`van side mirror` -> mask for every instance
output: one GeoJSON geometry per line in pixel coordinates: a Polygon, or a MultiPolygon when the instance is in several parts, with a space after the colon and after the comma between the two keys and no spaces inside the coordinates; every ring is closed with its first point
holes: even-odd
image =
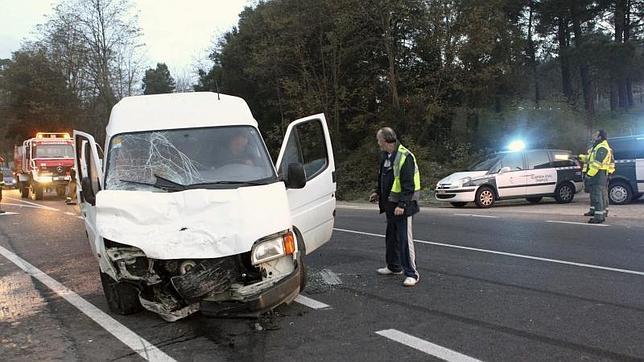
{"type": "Polygon", "coordinates": [[[87,177],[83,177],[81,180],[81,194],[84,199],[89,203],[94,206],[96,200],[94,191],[92,188],[91,180],[87,177]]]}
{"type": "Polygon", "coordinates": [[[289,163],[288,166],[287,173],[285,181],[286,188],[293,189],[299,189],[303,188],[306,184],[306,177],[304,169],[302,164],[298,163],[289,163]]]}
{"type": "Polygon", "coordinates": [[[511,168],[508,166],[504,166],[506,167],[501,168],[498,173],[499,174],[501,174],[511,171],[511,168]]]}

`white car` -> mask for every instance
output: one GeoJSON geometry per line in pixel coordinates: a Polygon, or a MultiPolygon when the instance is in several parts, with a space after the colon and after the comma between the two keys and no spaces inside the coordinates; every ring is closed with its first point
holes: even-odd
{"type": "Polygon", "coordinates": [[[485,208],[490,207],[498,200],[524,198],[533,203],[537,203],[544,197],[553,197],[560,203],[567,203],[572,201],[576,193],[582,190],[583,184],[581,166],[572,156],[570,151],[551,149],[536,149],[530,150],[497,153],[486,159],[471,166],[467,171],[457,172],[439,181],[435,190],[435,196],[438,201],[448,202],[455,207],[463,207],[469,202],[473,202],[479,207],[485,208]]]}
{"type": "Polygon", "coordinates": [[[144,308],[159,314],[166,321],[174,321],[198,311],[213,316],[240,315],[256,315],[293,300],[303,288],[306,281],[303,257],[330,240],[334,222],[336,189],[334,159],[328,128],[323,113],[297,120],[289,125],[276,165],[273,164],[249,107],[242,98],[207,92],[126,97],[113,107],[106,130],[105,157],[101,158],[93,136],[74,130],[75,154],[79,205],[92,251],[98,259],[103,290],[111,312],[128,315],[144,308]]]}

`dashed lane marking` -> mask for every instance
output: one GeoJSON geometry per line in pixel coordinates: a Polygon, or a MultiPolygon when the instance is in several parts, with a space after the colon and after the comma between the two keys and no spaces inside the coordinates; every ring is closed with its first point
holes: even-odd
{"type": "Polygon", "coordinates": [[[394,329],[389,329],[385,330],[377,331],[376,334],[410,347],[443,360],[452,362],[478,362],[479,360],[460,353],[441,346],[416,337],[394,329]]]}
{"type": "Polygon", "coordinates": [[[595,224],[576,222],[565,221],[553,220],[546,220],[547,223],[553,223],[570,224],[574,225],[593,226],[597,226],[606,227],[611,225],[605,224],[595,224]]]}
{"type": "MultiPolygon", "coordinates": [[[[607,267],[589,264],[572,262],[563,260],[545,258],[527,255],[511,253],[499,251],[463,246],[437,242],[426,241],[415,239],[414,241],[418,243],[451,248],[472,251],[493,254],[526,259],[574,266],[621,273],[642,276],[644,276],[644,272],[632,270],[607,267]]],[[[369,236],[384,238],[385,235],[338,228],[333,228],[336,231],[351,233],[369,236]]]]}
{"type": "Polygon", "coordinates": [[[313,309],[319,310],[320,309],[328,309],[332,308],[330,306],[326,304],[307,297],[300,294],[294,300],[299,303],[313,309]]]}
{"type": "Polygon", "coordinates": [[[138,354],[143,358],[150,361],[176,361],[152,344],[123,325],[60,283],[12,252],[0,246],[0,252],[4,257],[12,262],[32,277],[38,280],[64,299],[82,312],[138,354]]]}
{"type": "Polygon", "coordinates": [[[471,217],[488,218],[498,218],[498,216],[487,215],[473,214],[454,214],[452,215],[459,216],[471,217]]]}

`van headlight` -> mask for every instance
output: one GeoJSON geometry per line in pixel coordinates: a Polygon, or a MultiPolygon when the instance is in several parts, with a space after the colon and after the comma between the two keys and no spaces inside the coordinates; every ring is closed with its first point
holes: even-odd
{"type": "Polygon", "coordinates": [[[460,179],[453,183],[453,186],[456,187],[461,187],[465,184],[471,181],[471,177],[465,177],[461,179],[460,179]]]}
{"type": "Polygon", "coordinates": [[[251,261],[253,265],[259,264],[284,256],[293,254],[295,251],[295,239],[293,234],[290,230],[280,235],[268,237],[257,242],[253,247],[251,253],[251,261]]]}

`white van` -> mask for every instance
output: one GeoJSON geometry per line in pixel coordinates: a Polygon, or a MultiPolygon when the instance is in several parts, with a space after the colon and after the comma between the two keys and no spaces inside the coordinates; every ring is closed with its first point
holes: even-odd
{"type": "Polygon", "coordinates": [[[554,197],[558,203],[568,203],[572,201],[575,194],[583,189],[581,166],[572,156],[570,151],[551,149],[535,149],[531,150],[497,153],[471,166],[465,171],[455,173],[439,181],[436,187],[435,196],[438,201],[450,202],[453,207],[463,207],[469,202],[473,202],[479,207],[485,208],[490,207],[498,200],[508,199],[525,198],[531,203],[537,203],[544,197],[554,197]]]}
{"type": "Polygon", "coordinates": [[[143,308],[157,313],[166,321],[175,321],[199,310],[208,316],[256,315],[293,300],[303,288],[305,282],[304,255],[315,250],[331,238],[335,212],[335,169],[331,141],[324,115],[320,114],[297,120],[289,125],[275,166],[272,162],[255,120],[245,101],[237,97],[207,92],[127,97],[112,108],[104,145],[105,157],[100,157],[99,148],[90,134],[74,131],[78,197],[91,248],[99,263],[102,286],[111,311],[121,314],[135,313],[143,308]]]}

